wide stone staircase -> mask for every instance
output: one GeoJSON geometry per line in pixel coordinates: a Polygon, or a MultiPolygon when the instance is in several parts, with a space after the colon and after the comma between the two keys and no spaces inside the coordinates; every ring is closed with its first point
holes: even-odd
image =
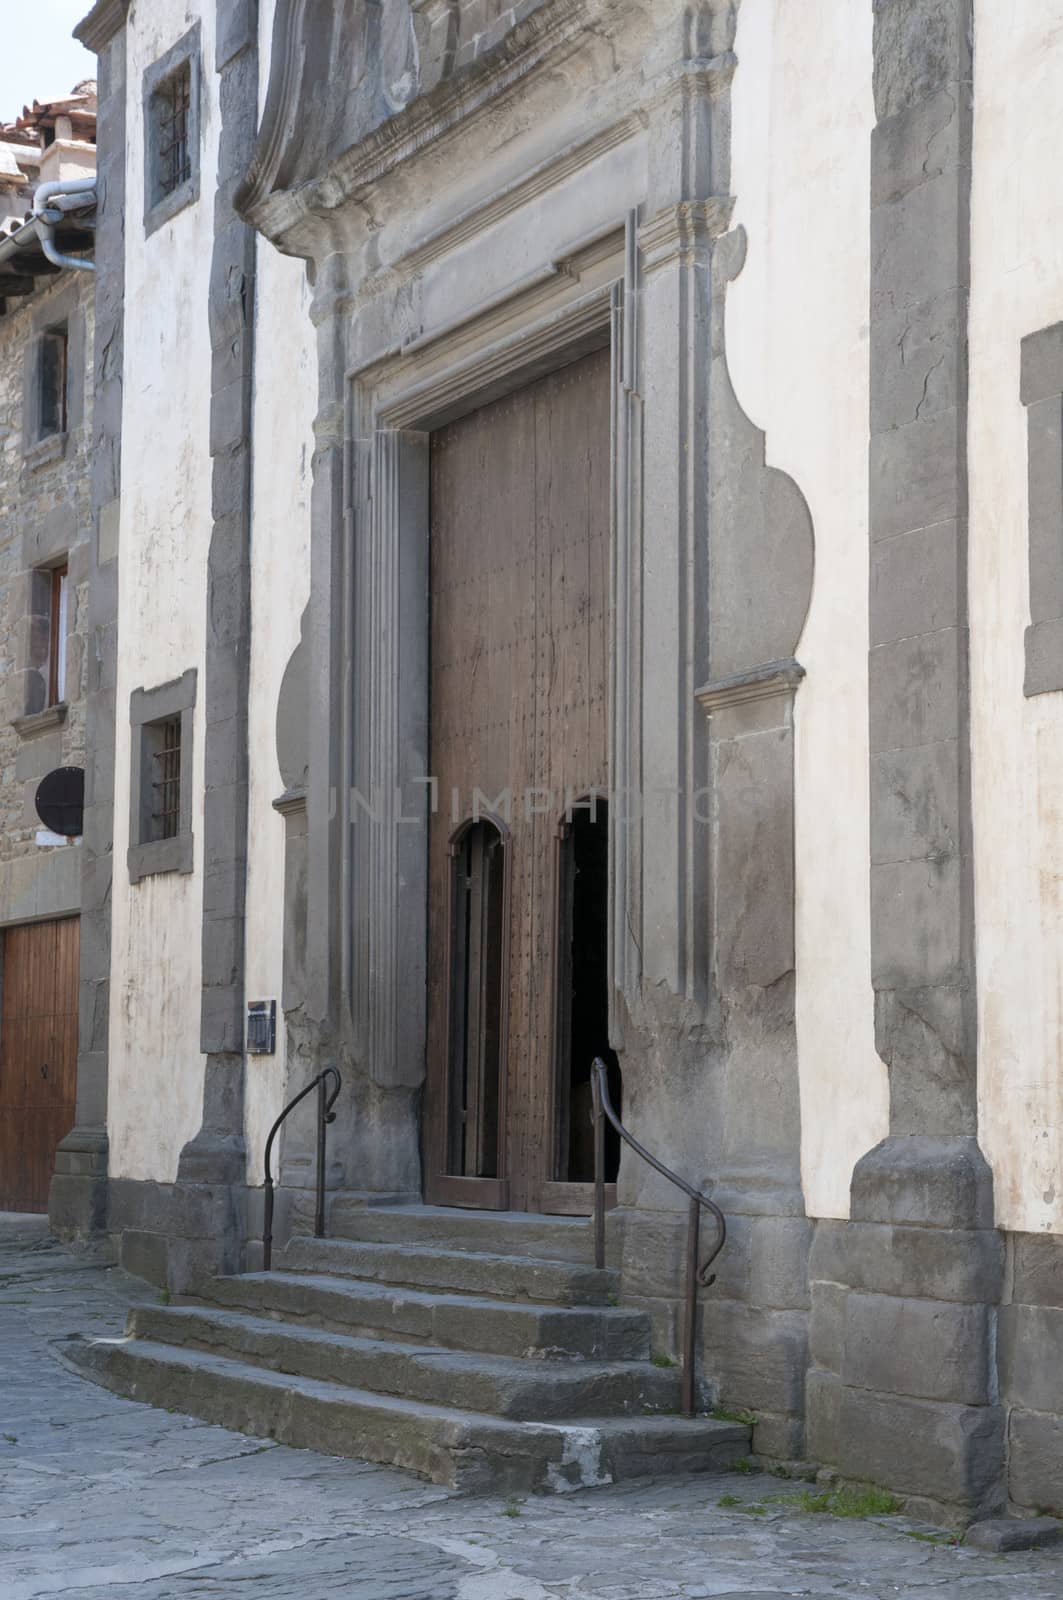
{"type": "Polygon", "coordinates": [[[410,1207],[353,1210],[341,1219],[342,1239],[293,1238],[272,1270],[214,1279],[198,1300],[133,1309],[126,1340],[65,1347],[89,1376],[124,1395],[294,1446],[408,1468],[444,1485],[472,1491],[562,1491],[651,1474],[725,1470],[750,1447],[748,1427],[707,1417],[679,1417],[679,1368],[651,1358],[649,1321],[644,1313],[617,1305],[618,1274],[588,1266],[590,1235],[586,1221],[410,1207]]]}

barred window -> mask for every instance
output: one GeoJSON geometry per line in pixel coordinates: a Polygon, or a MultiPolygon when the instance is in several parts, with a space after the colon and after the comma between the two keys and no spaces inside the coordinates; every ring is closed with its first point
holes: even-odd
{"type": "Polygon", "coordinates": [[[185,61],[155,92],[157,183],[160,198],[168,196],[191,178],[190,121],[191,107],[191,61],[185,61]]]}
{"type": "Polygon", "coordinates": [[[200,28],[198,23],[144,73],[143,88],[145,167],[145,230],[148,235],[199,198],[200,164],[200,28]]]}
{"type": "Polygon", "coordinates": [[[150,838],[155,841],[175,838],[180,830],[181,773],[181,747],[182,737],[181,716],[174,716],[146,726],[145,731],[150,759],[150,838]]]}
{"type": "Polygon", "coordinates": [[[130,838],[127,859],[132,884],[147,876],[170,872],[189,873],[193,866],[192,809],[192,751],[196,681],[196,669],[189,669],[181,678],[156,687],[133,690],[130,705],[132,743],[131,748],[130,838]]]}

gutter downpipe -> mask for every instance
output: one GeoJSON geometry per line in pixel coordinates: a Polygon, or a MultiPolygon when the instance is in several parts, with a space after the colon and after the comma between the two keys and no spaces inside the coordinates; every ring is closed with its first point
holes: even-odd
{"type": "Polygon", "coordinates": [[[39,185],[34,195],[33,216],[35,226],[45,258],[57,267],[92,271],[96,270],[94,261],[64,254],[57,249],[54,240],[54,221],[47,211],[47,203],[53,196],[94,193],[97,185],[96,175],[68,180],[52,180],[39,185]]]}

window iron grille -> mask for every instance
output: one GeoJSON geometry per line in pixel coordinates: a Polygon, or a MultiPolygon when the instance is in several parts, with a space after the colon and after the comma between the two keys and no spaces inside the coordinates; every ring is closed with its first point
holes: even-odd
{"type": "Polygon", "coordinates": [[[167,198],[191,178],[190,118],[191,104],[191,64],[187,61],[156,90],[158,186],[160,198],[167,198]]]}
{"type": "Polygon", "coordinates": [[[181,717],[177,716],[153,725],[151,799],[152,837],[158,841],[177,837],[180,830],[181,774],[181,717]]]}

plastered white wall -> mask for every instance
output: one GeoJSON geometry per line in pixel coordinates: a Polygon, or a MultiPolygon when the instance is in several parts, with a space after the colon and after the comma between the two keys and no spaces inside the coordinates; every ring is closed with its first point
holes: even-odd
{"type": "Polygon", "coordinates": [[[116,1177],[172,1181],[182,1146],[199,1130],[202,1118],[203,1059],[199,1046],[202,905],[203,727],[206,579],[211,522],[209,283],[218,138],[217,82],[214,70],[214,8],[173,0],[154,0],[131,10],[128,26],[127,194],[122,483],[119,586],[109,1099],[110,1171],[116,1177]],[[131,690],[170,681],[192,666],[199,671],[194,727],[193,874],[151,877],[131,887],[127,871],[130,764],[129,706],[131,690]],[[142,73],[185,33],[198,12],[202,18],[201,198],[145,240],[143,225],[144,171],[142,73]]]}
{"type": "Polygon", "coordinates": [[[853,1165],[889,1131],[887,1073],[875,1050],[870,963],[868,716],[869,141],[872,125],[872,7],[841,0],[745,0],[739,14],[733,109],[733,191],[748,238],[747,265],[729,292],[727,330],[729,364],[739,401],[767,435],[767,461],[792,475],[808,500],[816,534],[815,577],[810,613],[797,654],[808,675],[796,696],[796,943],[803,1180],[809,1216],[846,1217],[853,1165]]]}
{"type": "MultiPolygon", "coordinates": [[[[281,255],[261,236],[257,245],[257,261],[252,522],[252,623],[249,718],[250,736],[249,842],[246,939],[247,999],[276,999],[278,1008],[277,1050],[274,1056],[250,1056],[247,1061],[245,1111],[249,1182],[261,1183],[264,1140],[283,1103],[285,1084],[285,1031],[282,1011],[285,822],[271,804],[285,788],[277,762],[275,735],[277,702],[284,670],[299,640],[301,615],[308,599],[311,466],[317,395],[316,335],[309,317],[310,294],[303,263],[281,255]]],[[[273,4],[268,0],[260,6],[260,104],[268,76],[273,4]]]]}
{"type": "Polygon", "coordinates": [[[1026,414],[1020,402],[1020,339],[1063,318],[1063,196],[1059,160],[1059,109],[1063,101],[1063,0],[975,0],[976,46],[970,334],[970,592],[977,975],[979,998],[979,1106],[981,1142],[994,1170],[998,1224],[1013,1230],[1063,1230],[1063,693],[1024,699],[1024,631],[1029,622],[1026,414]]]}

